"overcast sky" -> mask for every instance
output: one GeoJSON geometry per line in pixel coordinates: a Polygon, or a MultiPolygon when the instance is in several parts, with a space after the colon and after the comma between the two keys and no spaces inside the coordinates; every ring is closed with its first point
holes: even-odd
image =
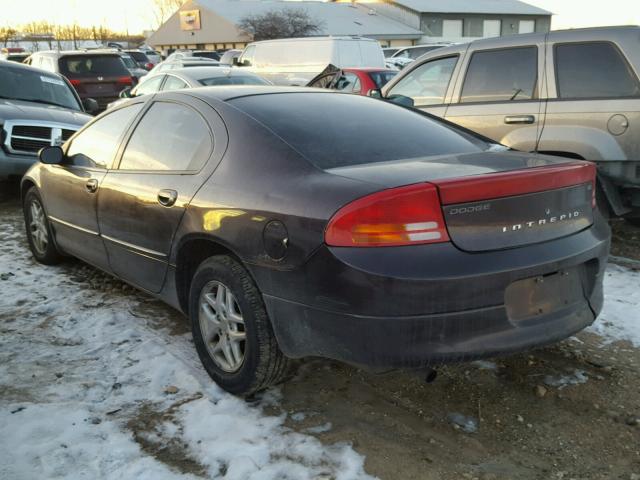
{"type": "MultiPolygon", "coordinates": [[[[0,0],[0,25],[14,25],[36,20],[47,20],[58,23],[71,23],[75,20],[81,25],[98,25],[103,23],[114,30],[129,30],[132,34],[154,27],[154,16],[152,12],[153,0],[0,0]]],[[[554,13],[552,28],[571,28],[602,25],[633,24],[640,25],[640,0],[527,0],[530,4],[541,7],[554,13]]],[[[440,0],[444,3],[448,0],[440,0]]],[[[467,0],[471,3],[475,0],[467,0]]]]}

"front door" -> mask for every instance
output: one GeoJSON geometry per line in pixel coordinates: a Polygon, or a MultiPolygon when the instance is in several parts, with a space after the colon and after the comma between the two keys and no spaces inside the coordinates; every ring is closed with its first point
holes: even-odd
{"type": "Polygon", "coordinates": [[[54,229],[56,242],[61,249],[102,269],[109,269],[105,248],[99,234],[99,229],[96,212],[97,201],[102,183],[116,155],[119,143],[128,125],[140,110],[140,105],[133,105],[115,111],[101,118],[77,134],[65,148],[65,155],[62,165],[49,165],[42,169],[41,180],[41,190],[47,210],[48,217],[54,229]]]}
{"type": "Polygon", "coordinates": [[[154,101],[136,126],[123,152],[117,168],[108,172],[104,180],[98,202],[98,214],[100,229],[108,253],[112,271],[121,278],[150,292],[159,292],[163,285],[174,235],[189,202],[206,178],[206,169],[202,170],[213,150],[213,138],[208,124],[198,111],[192,106],[172,101],[154,101]]]}
{"type": "Polygon", "coordinates": [[[487,50],[472,44],[466,54],[462,71],[461,80],[457,83],[452,102],[446,112],[446,119],[515,149],[523,151],[535,151],[544,121],[544,104],[540,99],[544,86],[544,35],[532,37],[529,45],[512,45],[514,39],[503,39],[503,48],[494,48],[487,50]]]}

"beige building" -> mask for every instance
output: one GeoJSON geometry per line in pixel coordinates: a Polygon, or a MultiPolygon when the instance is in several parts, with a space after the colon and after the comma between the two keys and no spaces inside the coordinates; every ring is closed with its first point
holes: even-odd
{"type": "Polygon", "coordinates": [[[147,43],[162,51],[166,52],[176,49],[217,49],[242,48],[252,40],[251,36],[237,27],[243,17],[250,15],[258,15],[270,11],[291,8],[302,9],[322,26],[318,36],[334,36],[353,35],[362,36],[379,40],[383,46],[399,46],[412,45],[424,35],[421,31],[389,17],[378,13],[371,8],[372,4],[331,3],[312,1],[298,1],[294,2],[278,0],[267,1],[255,0],[189,0],[148,38],[147,43]]]}

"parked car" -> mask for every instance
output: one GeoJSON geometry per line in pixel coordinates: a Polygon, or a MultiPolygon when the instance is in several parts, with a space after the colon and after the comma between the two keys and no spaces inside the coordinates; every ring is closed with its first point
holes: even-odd
{"type": "Polygon", "coordinates": [[[98,111],[104,110],[108,104],[117,99],[119,94],[124,88],[132,86],[134,81],[132,76],[122,60],[119,52],[111,50],[91,50],[87,51],[45,51],[33,53],[27,61],[32,66],[64,75],[75,88],[81,99],[94,98],[98,104],[98,111]]]}
{"type": "Polygon", "coordinates": [[[205,58],[199,58],[197,59],[178,59],[171,61],[166,60],[158,64],[152,69],[150,73],[156,73],[170,70],[195,67],[207,66],[211,67],[220,66],[220,63],[217,61],[205,58]]]}
{"type": "Polygon", "coordinates": [[[35,260],[48,265],[60,261],[62,253],[76,256],[173,305],[191,318],[195,346],[206,370],[221,387],[235,394],[249,394],[284,379],[291,358],[317,356],[382,368],[422,368],[435,363],[506,354],[564,339],[592,323],[603,305],[602,285],[611,231],[594,204],[595,165],[587,162],[511,151],[477,135],[414,110],[360,96],[305,88],[232,86],[191,89],[137,97],[100,116],[60,147],[46,147],[21,183],[28,242],[35,260]]]}
{"type": "Polygon", "coordinates": [[[133,78],[133,83],[134,85],[138,83],[142,77],[144,77],[149,72],[145,69],[140,67],[138,63],[137,63],[132,56],[125,52],[119,52],[119,54],[122,59],[125,66],[133,78]]]}
{"type": "Polygon", "coordinates": [[[389,57],[386,58],[386,63],[387,67],[394,68],[394,67],[400,70],[404,68],[423,55],[434,50],[451,45],[450,43],[436,43],[432,44],[419,45],[406,47],[399,49],[389,57]]]}
{"type": "Polygon", "coordinates": [[[294,85],[302,86],[306,85],[328,65],[333,65],[339,68],[358,67],[364,67],[385,68],[384,56],[379,43],[375,40],[357,37],[308,37],[300,38],[260,41],[249,44],[237,60],[235,65],[253,72],[267,79],[277,85],[294,85]]]}
{"type": "Polygon", "coordinates": [[[229,49],[224,52],[220,58],[219,62],[223,65],[227,65],[231,66],[234,65],[235,61],[241,54],[243,50],[235,49],[229,49]]]}
{"type": "Polygon", "coordinates": [[[379,90],[397,74],[397,70],[373,68],[351,68],[339,69],[330,64],[323,72],[309,82],[308,87],[322,88],[326,88],[340,91],[344,93],[350,93],[362,95],[369,95],[372,90],[379,90]]]}
{"type": "Polygon", "coordinates": [[[139,49],[141,51],[146,55],[150,62],[154,65],[156,65],[162,61],[162,57],[160,53],[147,46],[142,45],[139,49]]]}
{"type": "Polygon", "coordinates": [[[640,26],[553,31],[547,34],[529,34],[474,41],[468,45],[447,47],[427,54],[383,88],[383,96],[445,118],[518,150],[550,153],[571,158],[597,162],[599,185],[598,195],[602,210],[627,218],[632,223],[640,224],[640,57],[638,47],[640,26]]]}
{"type": "Polygon", "coordinates": [[[180,50],[174,52],[166,58],[167,61],[173,61],[182,59],[207,58],[212,60],[219,61],[220,59],[220,55],[217,51],[213,50],[180,50]]]}
{"type": "Polygon", "coordinates": [[[25,60],[30,56],[30,52],[25,51],[22,47],[6,47],[1,49],[0,50],[0,60],[12,61],[13,62],[21,63],[25,60]]]}
{"type": "Polygon", "coordinates": [[[149,58],[146,53],[140,50],[124,50],[124,52],[131,56],[136,63],[138,67],[147,71],[151,70],[155,65],[149,58]]]}
{"type": "MultiPolygon", "coordinates": [[[[22,176],[37,159],[36,154],[43,146],[58,145],[66,140],[91,118],[85,112],[80,99],[74,89],[62,76],[12,62],[0,62],[0,168],[0,178],[4,179],[11,176],[22,176]]],[[[86,105],[91,109],[92,103],[87,101],[86,105]]]]}
{"type": "Polygon", "coordinates": [[[108,108],[112,108],[124,103],[127,99],[155,93],[162,91],[176,90],[206,86],[245,85],[270,85],[269,82],[256,75],[249,72],[239,71],[230,68],[208,67],[195,67],[191,68],[175,69],[168,72],[160,72],[156,74],[151,74],[133,89],[125,89],[121,94],[120,99],[110,104],[108,108]]]}

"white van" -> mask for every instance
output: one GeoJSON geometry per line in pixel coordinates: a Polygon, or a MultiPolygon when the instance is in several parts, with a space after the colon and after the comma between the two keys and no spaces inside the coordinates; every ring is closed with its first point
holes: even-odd
{"type": "Polygon", "coordinates": [[[235,63],[236,67],[245,68],[269,80],[276,85],[303,86],[322,71],[330,64],[339,68],[358,67],[368,67],[385,68],[385,61],[383,52],[379,43],[375,40],[357,37],[310,37],[260,41],[249,44],[235,63]]]}

